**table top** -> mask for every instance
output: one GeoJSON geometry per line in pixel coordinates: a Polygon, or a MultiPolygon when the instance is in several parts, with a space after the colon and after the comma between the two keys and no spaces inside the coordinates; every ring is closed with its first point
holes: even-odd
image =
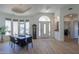
{"type": "Polygon", "coordinates": [[[18,38],[22,40],[24,39],[31,38],[31,36],[29,35],[21,36],[15,35],[14,37],[17,39],[18,38]]]}

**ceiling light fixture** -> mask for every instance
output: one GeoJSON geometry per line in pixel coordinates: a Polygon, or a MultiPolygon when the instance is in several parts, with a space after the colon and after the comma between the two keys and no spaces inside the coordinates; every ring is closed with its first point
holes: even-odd
{"type": "Polygon", "coordinates": [[[72,10],[74,8],[68,8],[68,10],[72,10]]]}

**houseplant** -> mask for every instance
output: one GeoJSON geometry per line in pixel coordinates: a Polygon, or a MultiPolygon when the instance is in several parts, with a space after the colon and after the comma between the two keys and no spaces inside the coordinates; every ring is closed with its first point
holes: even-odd
{"type": "Polygon", "coordinates": [[[6,30],[5,32],[6,27],[5,26],[1,26],[3,27],[0,27],[0,30],[1,42],[3,42],[3,35],[5,35],[6,30]]]}

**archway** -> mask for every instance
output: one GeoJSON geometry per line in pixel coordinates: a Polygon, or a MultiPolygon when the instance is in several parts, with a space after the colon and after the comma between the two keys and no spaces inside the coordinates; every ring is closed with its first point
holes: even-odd
{"type": "Polygon", "coordinates": [[[79,35],[79,21],[77,20],[78,18],[78,14],[74,13],[70,13],[72,14],[68,14],[64,16],[64,41],[69,42],[71,42],[72,41],[77,43],[79,35]]]}

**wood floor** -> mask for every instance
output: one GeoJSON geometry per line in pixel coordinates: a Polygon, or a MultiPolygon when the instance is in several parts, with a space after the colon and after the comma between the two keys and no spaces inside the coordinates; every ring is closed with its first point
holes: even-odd
{"type": "Polygon", "coordinates": [[[14,49],[10,48],[12,47],[10,46],[8,41],[4,42],[5,43],[0,43],[0,54],[78,54],[79,52],[79,45],[75,43],[71,42],[62,42],[52,39],[35,39],[37,40],[33,40],[33,47],[32,49],[30,45],[29,44],[29,49],[28,50],[25,48],[21,48],[16,45],[16,48],[14,49]]]}

